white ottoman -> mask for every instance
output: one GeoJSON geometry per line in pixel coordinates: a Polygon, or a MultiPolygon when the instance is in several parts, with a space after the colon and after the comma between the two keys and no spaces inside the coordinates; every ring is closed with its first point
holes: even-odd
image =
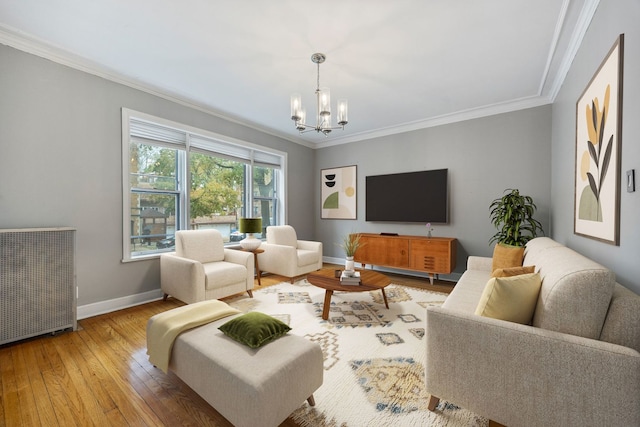
{"type": "Polygon", "coordinates": [[[290,333],[255,350],[224,335],[217,327],[240,315],[233,315],[179,334],[174,344],[169,369],[173,372],[220,413],[237,427],[278,426],[307,399],[313,405],[313,392],[321,386],[323,381],[323,354],[319,345],[299,336],[290,333]]]}

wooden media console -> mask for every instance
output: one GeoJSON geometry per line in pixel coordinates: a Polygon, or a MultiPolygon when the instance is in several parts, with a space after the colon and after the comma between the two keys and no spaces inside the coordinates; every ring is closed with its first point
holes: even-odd
{"type": "Polygon", "coordinates": [[[362,244],[355,253],[354,261],[361,263],[364,269],[367,264],[430,273],[429,278],[432,285],[435,274],[449,274],[455,269],[456,259],[457,239],[453,238],[403,235],[388,235],[368,233],[360,233],[360,240],[362,244]]]}

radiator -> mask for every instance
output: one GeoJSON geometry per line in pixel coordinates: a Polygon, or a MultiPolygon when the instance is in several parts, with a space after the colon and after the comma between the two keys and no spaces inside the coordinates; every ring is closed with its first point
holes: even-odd
{"type": "Polygon", "coordinates": [[[75,253],[75,228],[33,228],[31,229],[0,229],[0,345],[44,334],[77,328],[75,253]]]}

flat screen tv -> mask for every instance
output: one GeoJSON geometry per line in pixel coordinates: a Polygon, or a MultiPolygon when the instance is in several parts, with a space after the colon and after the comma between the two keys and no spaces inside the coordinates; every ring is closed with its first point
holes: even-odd
{"type": "Polygon", "coordinates": [[[448,169],[433,170],[379,175],[366,177],[366,221],[372,221],[438,223],[448,223],[448,169]]]}

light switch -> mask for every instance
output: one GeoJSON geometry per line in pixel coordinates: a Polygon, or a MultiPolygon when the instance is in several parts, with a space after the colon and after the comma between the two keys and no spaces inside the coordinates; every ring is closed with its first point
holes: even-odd
{"type": "Polygon", "coordinates": [[[636,170],[632,169],[626,172],[627,180],[627,192],[634,192],[635,190],[635,171],[636,170]]]}

